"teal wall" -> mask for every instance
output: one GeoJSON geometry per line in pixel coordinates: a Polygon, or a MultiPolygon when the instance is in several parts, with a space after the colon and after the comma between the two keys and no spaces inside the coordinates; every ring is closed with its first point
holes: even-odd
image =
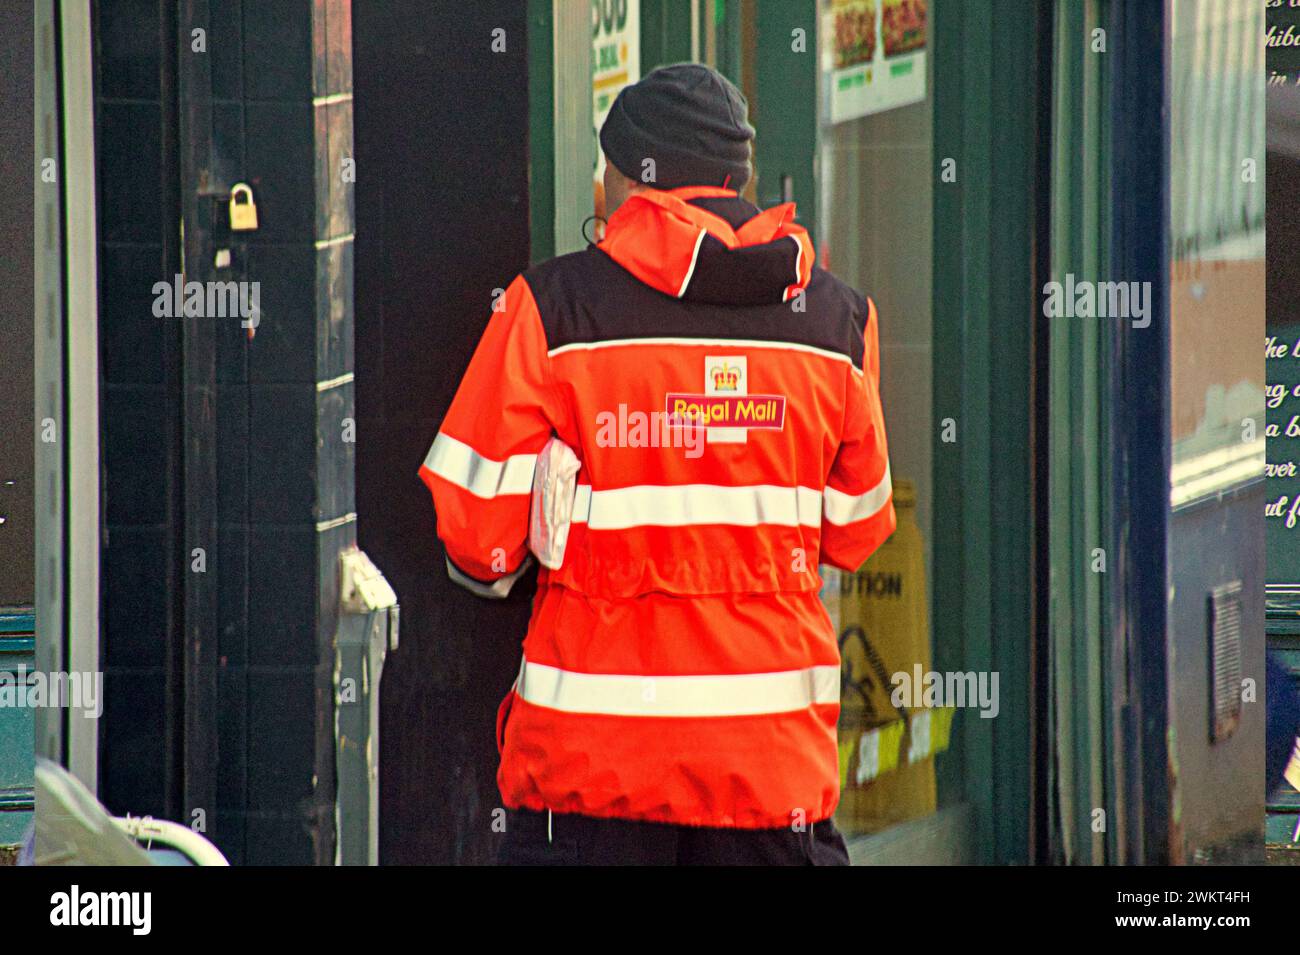
{"type": "MultiPolygon", "coordinates": [[[[11,706],[0,700],[0,846],[10,846],[20,843],[32,819],[34,808],[34,737],[33,710],[25,706],[11,706]]],[[[34,618],[30,610],[0,610],[0,672],[3,676],[5,691],[12,692],[17,680],[24,675],[29,682],[34,672],[34,618]]]]}

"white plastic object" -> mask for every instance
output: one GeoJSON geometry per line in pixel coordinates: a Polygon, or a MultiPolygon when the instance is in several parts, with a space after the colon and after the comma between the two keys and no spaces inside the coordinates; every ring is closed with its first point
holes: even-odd
{"type": "Polygon", "coordinates": [[[553,436],[538,455],[534,472],[530,519],[529,542],[530,549],[542,565],[553,570],[562,567],[577,490],[577,476],[582,464],[571,448],[557,437],[553,436]]]}
{"type": "Polygon", "coordinates": [[[398,603],[396,594],[382,573],[365,552],[355,546],[341,552],[340,606],[344,611],[354,613],[366,613],[395,607],[398,603]]]}
{"type": "Polygon", "coordinates": [[[185,856],[196,866],[228,866],[229,862],[216,846],[200,834],[178,823],[146,817],[128,817],[113,817],[114,825],[145,849],[162,848],[173,849],[185,856]]]}

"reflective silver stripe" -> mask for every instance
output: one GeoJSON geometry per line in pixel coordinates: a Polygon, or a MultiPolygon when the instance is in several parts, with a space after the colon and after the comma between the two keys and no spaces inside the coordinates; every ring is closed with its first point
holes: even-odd
{"type": "Polygon", "coordinates": [[[764,673],[726,675],[653,676],[593,674],[568,671],[523,660],[515,689],[521,698],[532,704],[566,712],[621,716],[652,717],[725,717],[796,712],[815,704],[834,704],[839,701],[840,667],[827,665],[795,670],[764,673]]]}
{"type": "Polygon", "coordinates": [[[847,525],[870,517],[878,512],[889,502],[892,492],[890,469],[887,462],[884,475],[877,485],[863,494],[854,495],[843,492],[829,486],[825,489],[823,501],[825,519],[830,523],[837,525],[847,525]]]}
{"type": "Polygon", "coordinates": [[[586,523],[590,509],[592,490],[590,485],[580,484],[576,486],[571,523],[586,523]]]}
{"type": "Polygon", "coordinates": [[[819,492],[811,488],[767,485],[733,486],[694,484],[690,485],[644,485],[594,491],[587,485],[579,485],[575,498],[573,523],[586,523],[592,530],[613,530],[644,526],[683,526],[717,524],[739,526],[779,525],[820,527],[822,519],[822,498],[819,492]]]}
{"type": "Polygon", "coordinates": [[[678,291],[676,295],[677,298],[682,298],[689,285],[697,264],[698,255],[703,241],[707,233],[702,227],[695,243],[689,267],[678,291]]]}
{"type": "Polygon", "coordinates": [[[501,462],[481,455],[469,446],[439,431],[424,461],[424,466],[437,475],[481,498],[490,499],[500,495],[530,494],[537,454],[516,454],[501,462]]]}
{"type": "Polygon", "coordinates": [[[451,580],[475,594],[490,599],[502,599],[507,597],[514,584],[519,578],[532,564],[532,556],[528,555],[517,570],[490,583],[477,580],[465,574],[448,557],[446,560],[448,575],[451,580]]]}
{"type": "Polygon", "coordinates": [[[811,354],[846,363],[858,370],[848,355],[805,344],[760,340],[672,337],[648,337],[573,343],[550,349],[547,355],[552,357],[572,351],[582,351],[625,346],[656,346],[663,345],[708,347],[712,348],[759,349],[794,351],[811,354]]]}

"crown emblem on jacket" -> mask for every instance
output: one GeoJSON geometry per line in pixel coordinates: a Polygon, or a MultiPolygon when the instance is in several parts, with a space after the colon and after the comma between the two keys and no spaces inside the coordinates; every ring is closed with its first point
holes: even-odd
{"type": "Polygon", "coordinates": [[[734,391],[738,389],[740,374],[739,368],[724,362],[720,365],[714,365],[710,371],[714,387],[718,391],[734,391]]]}

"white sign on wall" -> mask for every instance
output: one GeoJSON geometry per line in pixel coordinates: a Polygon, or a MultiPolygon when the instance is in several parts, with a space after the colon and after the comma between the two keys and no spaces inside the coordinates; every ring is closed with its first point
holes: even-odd
{"type": "MultiPolygon", "coordinates": [[[[640,79],[639,39],[639,0],[592,0],[592,54],[593,122],[597,135],[619,91],[640,79]]],[[[604,156],[598,151],[595,177],[598,182],[604,174],[604,156]]]]}
{"type": "Polygon", "coordinates": [[[823,0],[822,69],[829,77],[829,122],[833,124],[922,101],[926,94],[926,44],[928,0],[823,0]]]}

